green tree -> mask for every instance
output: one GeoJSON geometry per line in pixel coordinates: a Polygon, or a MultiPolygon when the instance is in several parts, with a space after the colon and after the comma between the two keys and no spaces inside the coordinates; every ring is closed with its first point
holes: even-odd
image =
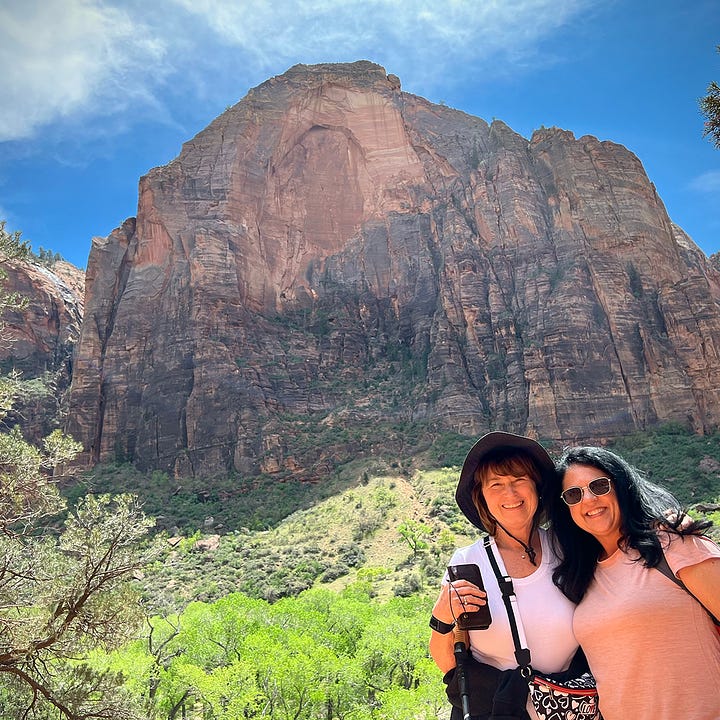
{"type": "Polygon", "coordinates": [[[36,259],[39,264],[51,269],[53,268],[55,264],[63,259],[59,253],[44,249],[43,247],[39,247],[36,259]]]}
{"type": "MultiPolygon", "coordinates": [[[[28,243],[21,240],[21,233],[18,231],[11,233],[6,230],[6,220],[0,220],[0,286],[7,278],[7,273],[5,269],[6,263],[27,260],[32,254],[28,243]]],[[[0,287],[0,316],[7,308],[23,308],[28,301],[17,293],[8,293],[0,287]]]]}
{"type": "Polygon", "coordinates": [[[428,538],[430,537],[432,530],[428,525],[414,520],[408,520],[401,523],[398,527],[398,531],[401,536],[409,546],[413,553],[413,557],[417,556],[419,552],[426,550],[429,546],[428,538]]]}
{"type": "MultiPolygon", "coordinates": [[[[18,376],[0,376],[0,708],[4,717],[80,720],[136,717],[116,673],[93,670],[83,659],[93,647],[110,647],[125,641],[141,613],[127,582],[132,572],[145,563],[137,548],[151,523],[142,514],[134,497],[87,496],[70,515],[59,493],[57,468],[74,458],[81,446],[56,430],[37,447],[25,441],[19,427],[8,428],[2,425],[22,389],[18,376]]],[[[21,298],[2,289],[5,263],[26,261],[29,251],[19,233],[9,234],[0,221],[0,309],[22,306],[21,298]]]]}
{"type": "MultiPolygon", "coordinates": [[[[708,136],[716,147],[720,149],[720,87],[717,82],[713,81],[707,87],[707,94],[702,98],[699,101],[701,111],[705,118],[705,127],[703,135],[708,136]]],[[[720,46],[716,46],[719,53],[720,51],[720,46]]]]}
{"type": "Polygon", "coordinates": [[[152,619],[147,642],[136,641],[109,654],[95,653],[94,666],[98,672],[123,672],[128,691],[144,697],[147,720],[173,720],[203,718],[207,720],[236,720],[254,718],[269,720],[415,720],[435,718],[446,703],[440,674],[427,653],[427,620],[433,600],[425,597],[403,598],[380,604],[362,591],[334,593],[326,589],[314,589],[272,604],[236,593],[210,604],[193,602],[177,617],[152,619]]]}

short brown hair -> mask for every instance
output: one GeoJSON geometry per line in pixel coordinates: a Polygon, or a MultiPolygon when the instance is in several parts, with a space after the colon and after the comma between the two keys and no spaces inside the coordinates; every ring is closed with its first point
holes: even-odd
{"type": "Polygon", "coordinates": [[[510,475],[515,477],[528,476],[535,484],[539,502],[538,508],[535,519],[535,524],[539,524],[540,519],[544,512],[542,505],[542,476],[535,462],[530,456],[523,452],[513,448],[506,450],[499,450],[488,455],[476,469],[474,475],[475,483],[472,490],[472,499],[476,507],[483,525],[489,534],[494,536],[497,530],[497,522],[488,510],[482,491],[484,482],[492,473],[500,475],[510,475]]]}

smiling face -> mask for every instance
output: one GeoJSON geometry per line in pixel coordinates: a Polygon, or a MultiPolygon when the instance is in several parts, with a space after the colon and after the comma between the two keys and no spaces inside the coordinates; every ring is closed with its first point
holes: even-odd
{"type": "Polygon", "coordinates": [[[492,517],[512,534],[525,538],[529,536],[538,507],[539,501],[536,483],[529,473],[515,474],[504,474],[498,469],[488,468],[482,474],[481,485],[482,493],[487,509],[492,517]]]}
{"type": "Polygon", "coordinates": [[[609,493],[596,497],[586,486],[593,480],[600,477],[608,477],[606,473],[590,465],[572,464],[566,470],[563,478],[562,487],[563,491],[571,487],[582,487],[582,500],[576,504],[569,507],[569,511],[573,520],[577,526],[594,536],[602,544],[606,558],[617,550],[621,534],[622,515],[614,488],[612,486],[609,493]]]}

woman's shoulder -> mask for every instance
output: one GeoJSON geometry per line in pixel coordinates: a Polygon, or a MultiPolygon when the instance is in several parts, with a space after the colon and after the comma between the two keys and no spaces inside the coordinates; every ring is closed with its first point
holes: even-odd
{"type": "Polygon", "coordinates": [[[483,545],[485,536],[483,536],[470,545],[458,548],[454,551],[451,560],[451,564],[468,563],[477,563],[479,559],[484,558],[486,555],[483,545]]]}
{"type": "Polygon", "coordinates": [[[695,534],[688,534],[684,535],[659,529],[658,536],[669,565],[676,571],[685,566],[695,564],[709,558],[720,557],[720,546],[707,536],[695,534]]]}

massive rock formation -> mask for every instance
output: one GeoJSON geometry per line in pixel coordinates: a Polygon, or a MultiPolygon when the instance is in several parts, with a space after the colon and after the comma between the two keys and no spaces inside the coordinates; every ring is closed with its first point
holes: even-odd
{"type": "Polygon", "coordinates": [[[29,392],[15,404],[13,411],[5,421],[5,426],[20,425],[27,438],[36,441],[64,423],[62,415],[65,394],[69,387],[72,374],[72,355],[79,336],[83,313],[84,271],[60,259],[50,268],[35,263],[15,261],[4,263],[3,268],[7,276],[3,283],[3,292],[26,299],[25,307],[4,311],[0,320],[2,327],[0,334],[0,361],[4,372],[17,371],[23,381],[36,381],[28,386],[29,392]]]}
{"type": "MultiPolygon", "coordinates": [[[[665,420],[679,420],[701,433],[720,422],[720,276],[690,239],[673,224],[639,160],[623,146],[555,129],[540,129],[528,141],[497,120],[492,123],[402,92],[398,80],[373,63],[297,66],[259,86],[185,145],[177,159],[140,179],[138,214],[105,239],[94,239],[87,271],[86,316],[75,362],[68,430],[85,444],[91,461],[123,457],[145,468],[173,469],[177,474],[233,470],[246,473],[298,467],[285,432],[315,417],[317,427],[373,428],[387,421],[422,421],[470,435],[500,427],[559,441],[609,438],[665,420]]],[[[351,440],[359,453],[370,449],[365,435],[351,440]]]]}

